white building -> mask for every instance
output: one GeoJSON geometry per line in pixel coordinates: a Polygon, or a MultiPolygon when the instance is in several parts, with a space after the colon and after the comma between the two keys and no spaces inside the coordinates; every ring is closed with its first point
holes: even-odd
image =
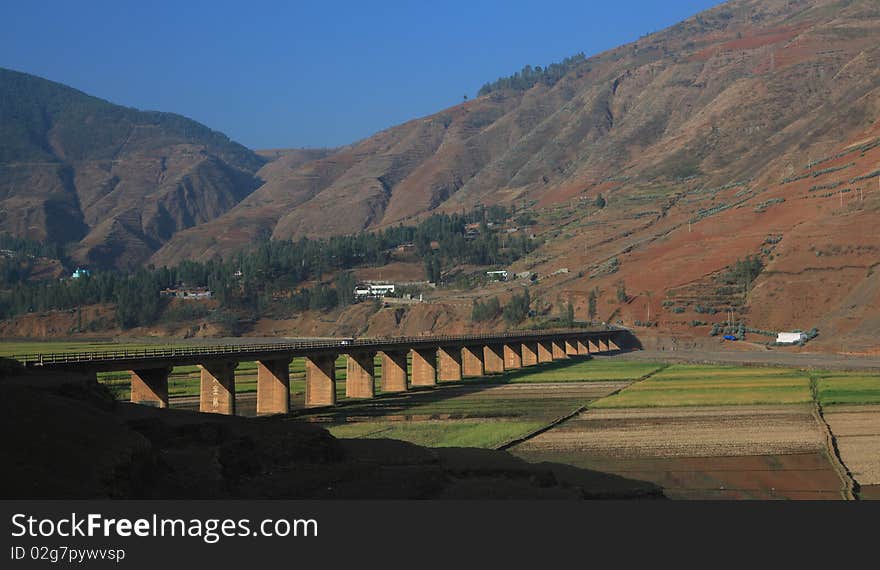
{"type": "Polygon", "coordinates": [[[496,271],[487,271],[486,274],[492,279],[498,281],[507,281],[509,276],[508,270],[498,270],[496,271]]]}
{"type": "Polygon", "coordinates": [[[781,344],[797,344],[801,342],[806,341],[807,337],[806,333],[800,332],[779,332],[776,339],[776,343],[781,344]]]}
{"type": "Polygon", "coordinates": [[[353,291],[356,298],[375,298],[384,297],[395,292],[395,284],[358,284],[353,291]]]}

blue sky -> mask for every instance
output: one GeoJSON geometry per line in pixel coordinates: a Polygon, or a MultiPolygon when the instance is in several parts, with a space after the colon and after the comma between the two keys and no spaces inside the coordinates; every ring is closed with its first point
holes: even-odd
{"type": "Polygon", "coordinates": [[[652,0],[432,1],[270,2],[257,0],[234,2],[92,0],[39,2],[0,0],[0,65],[48,78],[122,105],[180,113],[223,132],[250,148],[317,147],[347,144],[404,121],[432,113],[475,95],[482,84],[521,69],[526,64],[545,65],[582,51],[589,56],[662,29],[720,2],[716,0],[652,0]]]}

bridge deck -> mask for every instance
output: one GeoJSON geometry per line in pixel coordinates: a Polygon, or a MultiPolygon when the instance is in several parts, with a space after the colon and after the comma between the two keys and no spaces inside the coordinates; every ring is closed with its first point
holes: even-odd
{"type": "Polygon", "coordinates": [[[97,351],[65,353],[43,353],[12,356],[30,369],[51,370],[78,370],[109,371],[187,365],[226,360],[249,361],[331,353],[374,352],[406,350],[420,348],[520,342],[561,341],[572,339],[609,338],[622,330],[615,328],[529,332],[525,331],[487,334],[403,337],[363,339],[307,340],[258,344],[234,344],[209,346],[97,351]]]}

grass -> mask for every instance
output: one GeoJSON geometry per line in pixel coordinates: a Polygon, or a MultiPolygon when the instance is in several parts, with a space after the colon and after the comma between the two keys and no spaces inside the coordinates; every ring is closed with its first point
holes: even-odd
{"type": "Polygon", "coordinates": [[[610,362],[603,360],[570,360],[547,366],[535,367],[479,379],[488,392],[475,386],[477,379],[468,380],[460,386],[385,397],[374,400],[351,402],[343,406],[302,413],[298,415],[323,423],[336,437],[355,438],[385,438],[398,439],[432,447],[449,446],[494,447],[535,430],[590,403],[594,397],[574,391],[560,392],[551,388],[524,392],[518,388],[508,391],[491,389],[496,386],[516,383],[579,382],[636,379],[660,369],[662,365],[650,363],[610,362]]]}
{"type": "Polygon", "coordinates": [[[849,404],[880,404],[880,375],[873,375],[860,372],[826,372],[815,374],[817,381],[817,394],[819,401],[822,405],[849,404]]]}
{"type": "Polygon", "coordinates": [[[93,341],[0,341],[0,357],[9,357],[17,355],[36,354],[86,352],[116,350],[156,349],[177,346],[192,346],[192,343],[176,342],[163,342],[159,343],[143,342],[118,342],[101,340],[93,341]]]}
{"type": "MultiPolygon", "coordinates": [[[[169,378],[169,396],[174,397],[197,396],[200,392],[200,369],[196,365],[174,367],[169,378]]],[[[254,393],[257,388],[257,362],[241,361],[237,367],[235,383],[237,393],[254,393]]],[[[128,399],[130,392],[130,373],[126,371],[119,372],[103,372],[98,374],[98,381],[110,387],[118,399],[128,399]]],[[[290,380],[290,390],[292,395],[302,395],[305,391],[305,358],[294,358],[289,366],[290,380]]],[[[347,374],[347,358],[341,355],[336,361],[337,397],[342,399],[345,395],[345,381],[347,374]]],[[[380,360],[376,359],[376,392],[380,393],[380,360]]]]}
{"type": "Polygon", "coordinates": [[[673,365],[655,374],[645,381],[633,385],[616,394],[593,403],[591,407],[602,408],[686,406],[784,404],[804,403],[811,401],[810,382],[809,377],[801,371],[789,369],[692,365],[673,365]]]}
{"type": "Polygon", "coordinates": [[[545,424],[540,421],[493,421],[459,420],[457,421],[428,421],[414,422],[390,421],[360,422],[336,425],[328,428],[334,436],[342,438],[386,438],[406,441],[427,447],[469,447],[492,448],[518,437],[524,436],[545,424]]]}

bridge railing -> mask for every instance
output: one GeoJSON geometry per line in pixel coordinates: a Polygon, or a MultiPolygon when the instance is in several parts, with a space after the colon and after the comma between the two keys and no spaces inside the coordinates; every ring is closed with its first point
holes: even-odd
{"type": "Polygon", "coordinates": [[[479,334],[365,338],[358,339],[350,338],[299,341],[290,343],[273,343],[205,346],[201,347],[170,347],[154,349],[127,349],[62,353],[37,353],[11,356],[27,366],[41,366],[57,364],[72,364],[93,362],[124,361],[151,359],[196,357],[247,356],[258,354],[296,352],[308,350],[318,350],[337,349],[341,352],[355,348],[373,349],[380,350],[384,347],[403,344],[414,345],[463,343],[485,341],[502,341],[513,338],[537,340],[609,332],[617,329],[607,328],[603,330],[575,329],[536,331],[512,331],[501,333],[483,333],[479,334]]]}

